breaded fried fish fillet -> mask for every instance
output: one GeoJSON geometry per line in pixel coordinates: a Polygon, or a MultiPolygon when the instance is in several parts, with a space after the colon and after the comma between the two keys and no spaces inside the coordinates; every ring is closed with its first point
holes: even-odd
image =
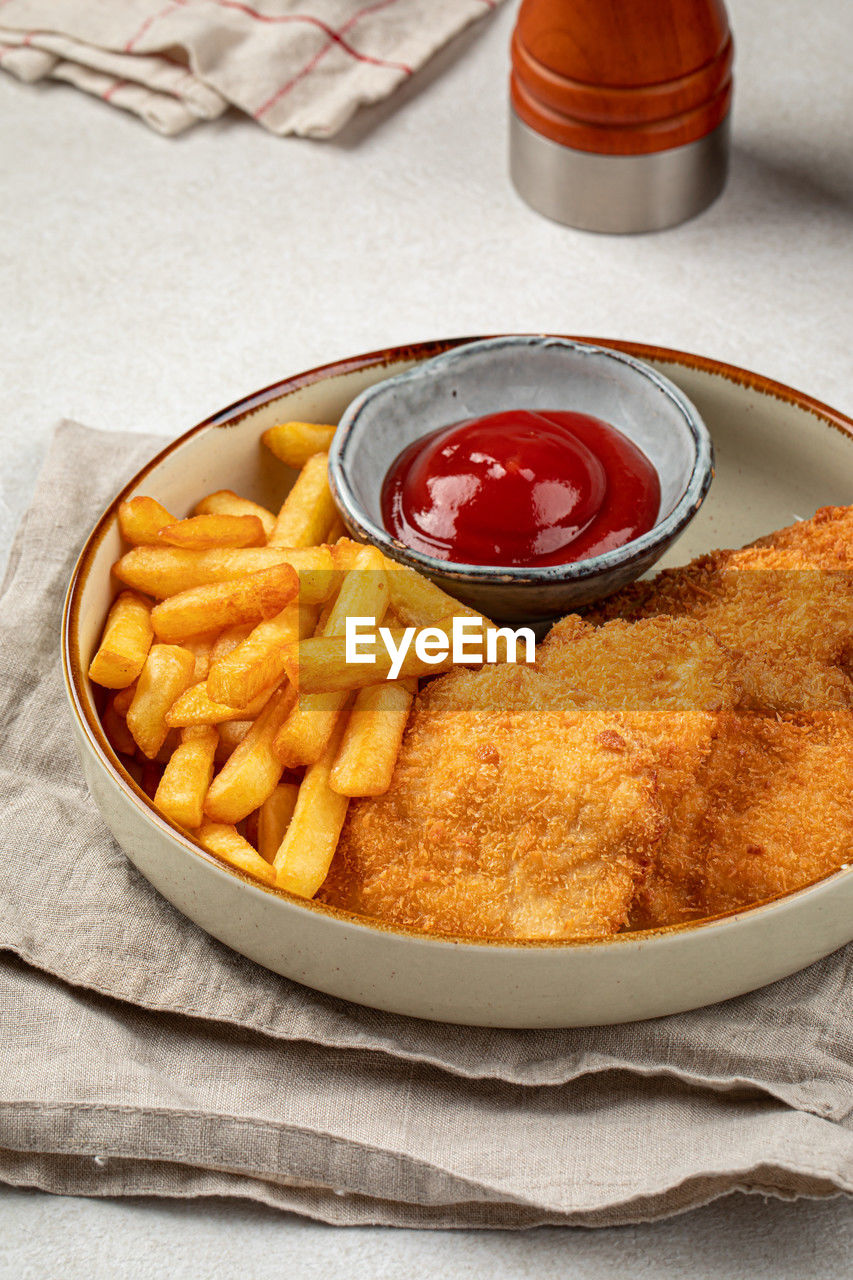
{"type": "Polygon", "coordinates": [[[689,784],[711,744],[719,712],[739,705],[744,695],[737,662],[704,626],[690,619],[654,618],[636,624],[615,620],[598,630],[585,628],[578,617],[571,615],[552,629],[538,654],[538,665],[550,677],[556,696],[568,705],[620,712],[653,752],[658,795],[667,813],[689,784]]]}
{"type": "Polygon", "coordinates": [[[742,673],[751,704],[758,711],[787,713],[853,707],[853,507],[830,507],[819,510],[815,516],[766,537],[741,550],[712,552],[681,568],[663,571],[651,580],[636,583],[609,598],[586,616],[599,623],[616,617],[634,619],[658,616],[689,617],[704,623],[722,644],[742,655],[742,673]]]}
{"type": "MultiPolygon", "coordinates": [[[[639,890],[630,921],[634,927],[663,925],[722,912],[802,887],[853,858],[853,507],[832,507],[738,551],[718,551],[620,592],[588,615],[591,619],[673,617],[698,619],[737,655],[746,708],[719,718],[711,748],[676,803],[668,806],[668,832],[658,845],[649,875],[639,890]]],[[[553,630],[548,640],[558,644],[563,622],[553,630]]]]}
{"type": "Polygon", "coordinates": [[[695,781],[671,811],[667,834],[660,843],[649,876],[638,892],[631,916],[631,926],[641,928],[705,917],[735,909],[800,888],[853,860],[853,715],[844,712],[816,714],[794,720],[731,712],[720,717],[712,746],[698,770],[695,781]]]}
{"type": "Polygon", "coordinates": [[[328,878],[319,896],[326,903],[427,932],[511,939],[561,939],[608,936],[623,928],[667,827],[666,809],[690,784],[709,748],[717,716],[738,696],[731,659],[703,627],[690,621],[655,620],[632,627],[620,622],[594,630],[574,618],[534,668],[508,665],[472,673],[459,670],[432,683],[419,697],[387,795],[354,802],[328,878]]]}
{"type": "Polygon", "coordinates": [[[574,615],[555,625],[538,652],[536,668],[496,667],[474,674],[460,670],[435,681],[420,695],[387,796],[354,802],[321,899],[362,914],[436,933],[513,939],[606,937],[626,928],[656,927],[717,914],[798,888],[853,860],[853,508],[830,508],[739,551],[719,551],[625,589],[581,619],[574,615]]]}

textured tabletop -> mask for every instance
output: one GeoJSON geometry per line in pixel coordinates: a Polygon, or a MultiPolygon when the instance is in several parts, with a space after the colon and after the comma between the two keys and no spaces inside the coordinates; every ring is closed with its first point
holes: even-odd
{"type": "MultiPolygon", "coordinates": [[[[853,413],[853,172],[850,137],[853,22],[838,0],[729,0],[737,53],[732,174],[725,196],[702,217],[676,230],[639,238],[594,237],[559,227],[534,215],[511,190],[506,173],[506,50],[517,4],[509,0],[502,10],[464,35],[390,101],[366,111],[333,143],[278,140],[234,116],[199,128],[180,140],[164,141],[130,117],[61,85],[22,86],[0,75],[0,555],[26,505],[55,420],[67,415],[97,427],[175,434],[251,390],[326,360],[391,344],[444,335],[539,330],[625,338],[696,351],[758,370],[853,413]]],[[[577,1276],[715,1276],[841,1275],[853,1249],[853,1206],[844,1201],[789,1206],[755,1197],[730,1199],[668,1223],[600,1232],[549,1230],[524,1235],[337,1230],[238,1204],[63,1200],[28,1191],[0,1190],[0,1276],[94,1277],[325,1275],[339,1267],[358,1278],[446,1272],[465,1277],[545,1275],[571,1269],[577,1276]]]]}

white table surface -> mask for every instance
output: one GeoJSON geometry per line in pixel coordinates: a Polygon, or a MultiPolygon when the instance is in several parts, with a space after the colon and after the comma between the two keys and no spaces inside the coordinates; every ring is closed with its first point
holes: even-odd
{"type": "MultiPolygon", "coordinates": [[[[3,555],[27,502],[55,420],[69,415],[96,427],[175,434],[247,392],[324,361],[390,344],[452,334],[542,330],[634,339],[701,352],[758,370],[853,413],[853,163],[850,138],[853,20],[844,0],[729,0],[738,49],[732,175],[725,197],[702,217],[676,230],[647,237],[615,238],[572,232],[537,217],[511,191],[505,160],[507,46],[517,4],[509,0],[500,13],[464,35],[390,101],[362,113],[338,141],[277,140],[235,115],[169,142],[131,117],[61,85],[22,86],[0,73],[0,544],[3,555]]],[[[0,1274],[4,1277],[200,1277],[349,1274],[356,1279],[440,1272],[471,1278],[553,1274],[735,1277],[846,1275],[853,1252],[853,1207],[848,1200],[790,1205],[738,1196],[672,1221],[622,1230],[440,1233],[331,1228],[246,1205],[221,1202],[104,1202],[0,1188],[0,1274]]]]}

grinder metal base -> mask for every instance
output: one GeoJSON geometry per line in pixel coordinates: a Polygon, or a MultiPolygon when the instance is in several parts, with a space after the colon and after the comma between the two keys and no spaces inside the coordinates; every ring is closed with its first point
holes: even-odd
{"type": "Polygon", "coordinates": [[[722,192],[727,177],[729,145],[729,117],[703,138],[683,146],[643,155],[610,155],[581,151],[553,141],[532,130],[510,109],[510,174],[517,191],[531,207],[555,221],[584,230],[612,233],[634,233],[659,230],[676,225],[700,213],[722,192]]]}

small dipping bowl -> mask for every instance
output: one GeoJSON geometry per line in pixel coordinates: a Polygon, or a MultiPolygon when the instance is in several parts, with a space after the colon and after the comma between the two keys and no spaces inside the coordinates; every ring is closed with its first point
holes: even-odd
{"type": "Polygon", "coordinates": [[[454,597],[499,622],[545,622],[612,593],[645,573],[680,535],[700,508],[713,478],[713,445],[697,409],[672,382],[640,361],[621,352],[559,338],[542,336],[507,336],[463,345],[366,390],[345,409],[330,449],[329,475],[334,497],[347,528],[355,536],[379,546],[387,556],[421,572],[454,597]],[[645,452],[660,477],[661,501],[656,523],[648,532],[616,549],[583,560],[557,565],[505,567],[449,562],[409,548],[386,529],[381,512],[382,485],[393,462],[411,443],[445,426],[489,414],[518,409],[571,410],[605,420],[645,452]]]}

